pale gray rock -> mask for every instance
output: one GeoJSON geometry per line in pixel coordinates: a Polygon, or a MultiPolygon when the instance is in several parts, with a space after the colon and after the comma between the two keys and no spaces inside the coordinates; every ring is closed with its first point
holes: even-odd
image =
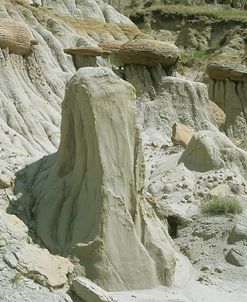
{"type": "Polygon", "coordinates": [[[218,131],[208,131],[200,131],[193,136],[189,144],[182,155],[179,162],[184,164],[188,169],[201,172],[204,172],[212,170],[216,170],[222,168],[228,168],[246,179],[247,177],[246,169],[247,153],[234,145],[225,135],[218,131]]]}
{"type": "Polygon", "coordinates": [[[112,302],[117,301],[111,297],[109,293],[108,293],[104,290],[88,279],[84,277],[77,277],[73,279],[73,289],[76,293],[83,301],[88,302],[112,302]]]}
{"type": "Polygon", "coordinates": [[[137,96],[148,96],[149,98],[153,100],[157,95],[157,91],[160,86],[162,79],[163,72],[162,68],[160,64],[156,66],[147,67],[147,66],[131,64],[132,65],[126,65],[124,68],[124,73],[126,80],[134,86],[136,90],[137,96]]]}
{"type": "Polygon", "coordinates": [[[240,241],[247,240],[247,211],[244,211],[238,220],[236,224],[230,233],[228,238],[228,242],[229,244],[233,244],[238,241],[240,241]]]}
{"type": "Polygon", "coordinates": [[[243,267],[244,266],[246,261],[245,262],[245,258],[243,254],[243,253],[236,248],[232,248],[227,254],[225,258],[227,262],[231,264],[239,267],[243,267]]]}
{"type": "Polygon", "coordinates": [[[159,93],[154,101],[148,101],[143,97],[138,101],[139,113],[139,120],[142,125],[144,134],[144,139],[151,141],[158,138],[165,144],[171,144],[172,130],[172,126],[176,123],[180,123],[188,125],[196,131],[213,128],[215,124],[214,118],[208,102],[208,93],[206,85],[175,77],[163,77],[160,84],[159,93]]]}
{"type": "Polygon", "coordinates": [[[18,261],[16,257],[12,252],[8,251],[4,254],[3,259],[6,263],[7,264],[12,268],[16,268],[18,263],[18,261]]]}
{"type": "Polygon", "coordinates": [[[33,185],[36,202],[35,213],[38,233],[42,240],[53,252],[65,255],[72,251],[80,259],[80,263],[85,267],[86,277],[108,290],[119,290],[129,288],[150,288],[162,284],[171,285],[173,278],[175,265],[175,261],[167,230],[156,216],[151,206],[145,202],[142,192],[144,185],[143,157],[140,136],[136,121],[135,92],[133,86],[117,77],[109,68],[81,68],[68,84],[63,106],[62,129],[62,138],[55,162],[51,168],[39,166],[39,174],[36,181],[33,185]]]}
{"type": "Polygon", "coordinates": [[[9,188],[11,185],[11,178],[6,175],[2,174],[0,176],[0,188],[9,188]]]}

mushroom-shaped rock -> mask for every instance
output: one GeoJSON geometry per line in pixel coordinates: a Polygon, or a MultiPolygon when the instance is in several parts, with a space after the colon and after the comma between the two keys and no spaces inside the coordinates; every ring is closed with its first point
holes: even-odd
{"type": "Polygon", "coordinates": [[[116,52],[114,53],[118,52],[122,45],[126,43],[126,41],[116,40],[114,40],[112,41],[101,42],[99,45],[103,50],[107,51],[116,52]]]}
{"type": "Polygon", "coordinates": [[[82,47],[75,47],[73,48],[68,48],[64,49],[64,53],[68,54],[72,56],[73,62],[77,70],[78,69],[82,67],[97,67],[97,57],[108,53],[101,48],[99,47],[88,48],[82,47]]]}
{"type": "Polygon", "coordinates": [[[246,96],[247,82],[247,69],[244,65],[232,62],[215,62],[215,61],[208,64],[207,69],[207,73],[210,77],[209,82],[209,98],[215,103],[225,112],[226,116],[224,125],[224,130],[228,137],[234,141],[241,139],[241,148],[247,148],[247,121],[246,112],[247,100],[246,96]]]}
{"type": "Polygon", "coordinates": [[[235,62],[219,61],[220,62],[213,61],[215,62],[210,62],[207,66],[207,67],[206,71],[209,77],[215,80],[224,80],[229,79],[235,81],[246,81],[247,79],[247,68],[243,65],[235,62]]]}
{"type": "Polygon", "coordinates": [[[20,55],[27,55],[33,45],[37,45],[38,43],[32,35],[31,33],[23,23],[13,20],[9,18],[0,18],[0,48],[4,49],[8,48],[10,53],[12,53],[20,55]]]}
{"type": "Polygon", "coordinates": [[[173,44],[166,42],[158,41],[156,40],[138,39],[139,40],[129,41],[123,44],[119,50],[118,55],[119,59],[126,65],[130,64],[134,64],[150,66],[161,64],[164,66],[171,66],[175,65],[179,57],[179,49],[173,44]]]}

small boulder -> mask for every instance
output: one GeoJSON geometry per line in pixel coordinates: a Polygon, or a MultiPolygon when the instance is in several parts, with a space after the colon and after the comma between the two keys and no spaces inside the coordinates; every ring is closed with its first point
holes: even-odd
{"type": "Polygon", "coordinates": [[[68,259],[50,254],[48,250],[39,248],[40,247],[33,245],[27,244],[14,254],[18,260],[18,264],[17,268],[23,273],[34,279],[41,284],[50,287],[58,288],[63,286],[68,280],[67,276],[73,269],[73,265],[68,259]]]}
{"type": "Polygon", "coordinates": [[[156,65],[161,64],[166,67],[175,65],[179,57],[179,49],[173,44],[166,42],[159,41],[155,40],[139,39],[137,40],[129,41],[123,44],[120,48],[118,54],[117,54],[119,58],[125,65],[132,64],[151,66],[155,66],[156,65]]]}
{"type": "Polygon", "coordinates": [[[73,288],[78,297],[80,297],[83,301],[88,302],[111,302],[116,301],[103,289],[88,279],[84,277],[77,277],[73,279],[73,288]]]}
{"type": "Polygon", "coordinates": [[[172,141],[174,144],[178,144],[183,146],[186,147],[189,143],[192,137],[194,132],[192,128],[186,125],[179,123],[175,123],[172,127],[172,141]]]}
{"type": "Polygon", "coordinates": [[[238,241],[247,240],[247,210],[245,210],[241,216],[239,220],[235,225],[231,232],[230,233],[228,238],[228,242],[229,244],[233,244],[238,241]]]}
{"type": "Polygon", "coordinates": [[[0,176],[0,188],[9,188],[11,185],[11,178],[6,175],[2,174],[0,176]]]}
{"type": "Polygon", "coordinates": [[[242,252],[235,248],[232,248],[227,254],[225,257],[226,261],[231,264],[235,266],[242,267],[245,265],[245,258],[242,253],[242,252]]]}
{"type": "Polygon", "coordinates": [[[214,196],[221,196],[226,197],[230,195],[231,191],[230,187],[226,184],[221,184],[212,189],[209,193],[209,195],[214,196]]]}

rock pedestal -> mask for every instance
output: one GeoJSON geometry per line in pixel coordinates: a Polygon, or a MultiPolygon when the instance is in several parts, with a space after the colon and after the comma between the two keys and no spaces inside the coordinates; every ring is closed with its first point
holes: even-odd
{"type": "Polygon", "coordinates": [[[207,73],[210,77],[209,90],[209,95],[210,99],[218,105],[226,114],[226,118],[224,126],[224,130],[229,138],[236,140],[242,139],[243,143],[242,145],[246,148],[247,144],[247,93],[246,95],[247,87],[247,68],[243,65],[237,63],[229,62],[211,62],[207,68],[207,73]]]}

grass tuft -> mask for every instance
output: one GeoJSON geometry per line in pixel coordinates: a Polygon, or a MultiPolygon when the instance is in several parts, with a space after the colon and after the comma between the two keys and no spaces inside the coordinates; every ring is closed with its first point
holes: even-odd
{"type": "Polygon", "coordinates": [[[167,4],[163,5],[155,5],[150,8],[151,11],[158,10],[160,10],[167,13],[191,16],[198,16],[196,17],[205,16],[212,18],[219,19],[227,21],[234,21],[247,22],[247,14],[246,10],[244,10],[232,8],[228,5],[219,6],[215,6],[201,5],[202,6],[197,5],[193,5],[171,4],[167,4]]]}
{"type": "Polygon", "coordinates": [[[242,208],[240,203],[237,199],[232,197],[218,196],[207,196],[203,201],[201,205],[201,209],[203,213],[207,214],[220,215],[230,213],[234,214],[241,213],[243,209],[242,208]]]}
{"type": "Polygon", "coordinates": [[[12,283],[14,284],[18,284],[21,280],[23,277],[23,276],[22,272],[17,272],[11,280],[12,283]]]}

